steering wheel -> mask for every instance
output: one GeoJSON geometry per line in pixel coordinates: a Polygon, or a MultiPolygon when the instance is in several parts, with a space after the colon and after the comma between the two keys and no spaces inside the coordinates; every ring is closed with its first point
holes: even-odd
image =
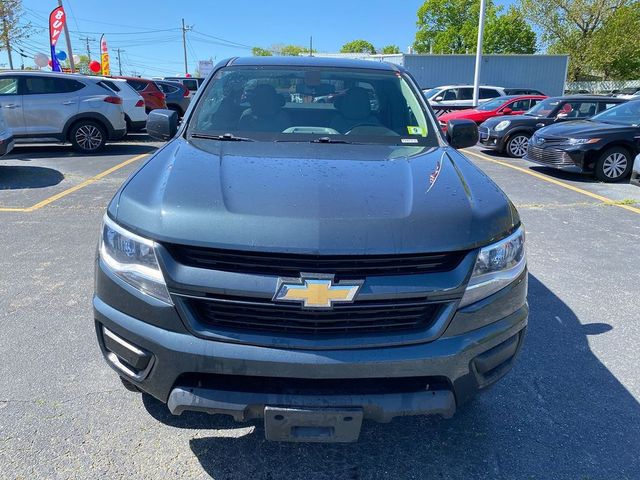
{"type": "Polygon", "coordinates": [[[344,134],[347,135],[351,134],[354,129],[361,127],[368,127],[366,126],[375,127],[381,127],[381,125],[376,123],[377,124],[372,123],[368,122],[370,123],[364,123],[358,124],[354,126],[348,131],[344,134]]]}

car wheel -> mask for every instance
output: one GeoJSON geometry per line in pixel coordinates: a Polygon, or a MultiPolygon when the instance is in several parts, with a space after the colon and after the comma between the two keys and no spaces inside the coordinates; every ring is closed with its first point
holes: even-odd
{"type": "Polygon", "coordinates": [[[85,121],[80,121],[73,126],[69,134],[69,139],[75,150],[84,153],[91,153],[99,151],[105,145],[106,139],[106,133],[103,127],[96,122],[87,120],[85,121]]]}
{"type": "Polygon", "coordinates": [[[519,134],[518,133],[510,137],[507,143],[506,148],[506,152],[510,157],[515,158],[520,158],[524,157],[527,152],[528,145],[529,141],[529,136],[525,134],[519,134]]]}
{"type": "Polygon", "coordinates": [[[178,106],[173,104],[169,104],[171,105],[168,105],[168,109],[176,112],[178,116],[178,118],[182,118],[183,114],[182,109],[178,106]]]}
{"type": "Polygon", "coordinates": [[[121,382],[125,389],[132,392],[140,393],[141,391],[137,386],[130,381],[122,377],[120,377],[121,382]]]}
{"type": "Polygon", "coordinates": [[[597,161],[595,169],[595,175],[597,179],[606,182],[615,182],[620,180],[628,175],[632,167],[632,161],[630,153],[626,149],[619,147],[614,147],[604,152],[597,161]]]}

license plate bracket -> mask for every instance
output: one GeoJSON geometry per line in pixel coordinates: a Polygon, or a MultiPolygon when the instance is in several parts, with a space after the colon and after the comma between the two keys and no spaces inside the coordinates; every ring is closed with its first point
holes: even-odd
{"type": "Polygon", "coordinates": [[[287,408],[266,406],[264,412],[264,418],[265,436],[267,440],[275,441],[298,442],[338,443],[354,442],[358,440],[362,424],[363,412],[361,408],[287,408]]]}

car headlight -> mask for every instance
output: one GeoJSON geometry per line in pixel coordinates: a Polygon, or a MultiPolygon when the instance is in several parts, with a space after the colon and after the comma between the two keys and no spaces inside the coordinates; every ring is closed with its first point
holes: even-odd
{"type": "Polygon", "coordinates": [[[500,241],[481,249],[479,253],[469,282],[460,304],[461,308],[484,298],[498,291],[516,280],[526,268],[525,241],[525,234],[522,225],[511,235],[500,241]]]}
{"type": "Polygon", "coordinates": [[[568,138],[564,143],[570,145],[576,145],[591,144],[596,143],[602,139],[600,138],[568,138]]]}
{"type": "Polygon", "coordinates": [[[168,304],[172,304],[171,298],[168,292],[164,278],[158,263],[155,251],[156,243],[128,231],[114,222],[105,214],[103,221],[103,229],[99,247],[100,257],[116,276],[142,292],[168,304]]]}
{"type": "Polygon", "coordinates": [[[495,127],[494,130],[497,131],[501,131],[505,129],[510,125],[511,121],[507,120],[502,120],[504,121],[500,121],[495,127]]]}

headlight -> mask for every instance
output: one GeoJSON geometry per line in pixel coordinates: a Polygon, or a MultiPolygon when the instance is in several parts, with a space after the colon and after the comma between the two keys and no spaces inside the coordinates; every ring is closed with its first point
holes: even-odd
{"type": "Polygon", "coordinates": [[[576,145],[591,144],[596,143],[602,139],[600,138],[568,138],[564,143],[570,145],[576,145]]]}
{"type": "Polygon", "coordinates": [[[101,258],[114,274],[130,285],[150,296],[169,304],[172,303],[165,281],[159,266],[155,252],[155,242],[131,233],[115,223],[105,214],[103,221],[103,230],[99,249],[101,258]]]}
{"type": "Polygon", "coordinates": [[[502,120],[504,121],[499,122],[494,129],[496,131],[501,131],[505,129],[510,125],[511,121],[507,120],[502,120]]]}
{"type": "Polygon", "coordinates": [[[478,255],[471,278],[461,301],[460,307],[468,305],[484,298],[498,291],[513,282],[524,270],[526,266],[526,260],[524,243],[525,237],[523,228],[519,227],[515,232],[505,239],[481,249],[478,255]]]}

